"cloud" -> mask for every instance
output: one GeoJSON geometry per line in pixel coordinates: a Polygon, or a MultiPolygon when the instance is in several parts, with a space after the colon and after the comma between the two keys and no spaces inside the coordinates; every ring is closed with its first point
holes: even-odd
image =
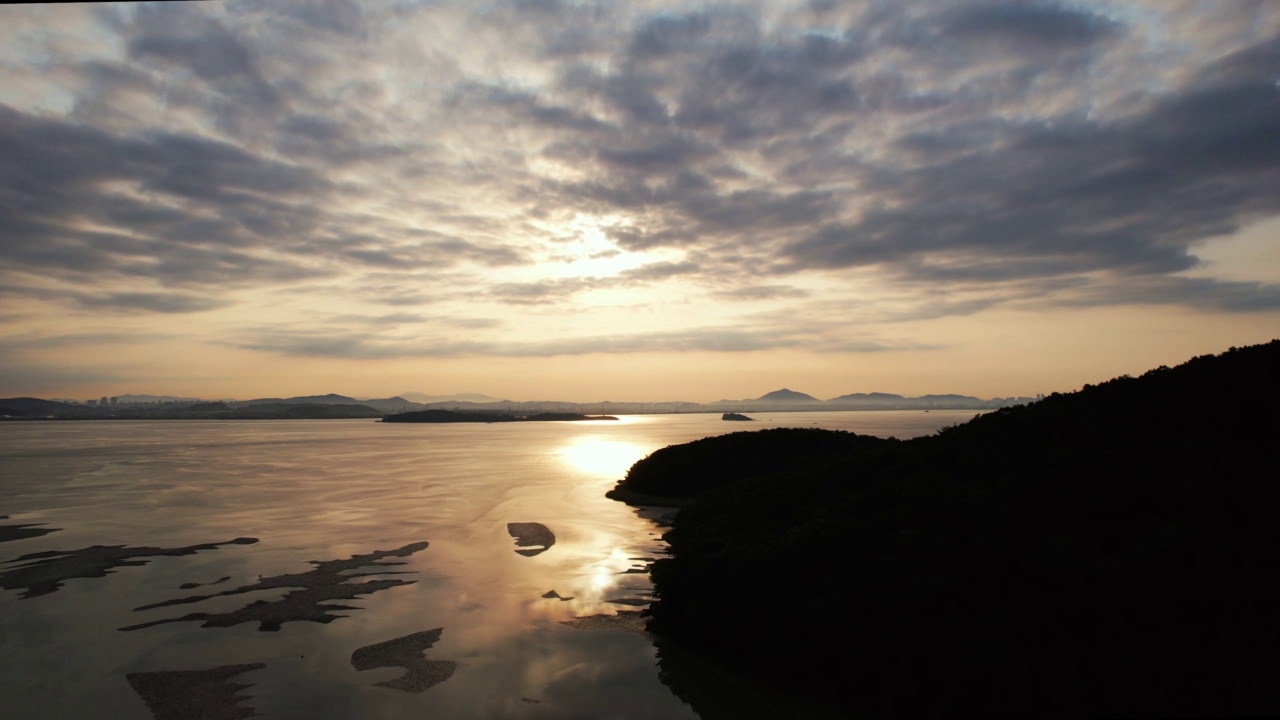
{"type": "Polygon", "coordinates": [[[292,356],[367,359],[472,357],[546,357],[612,354],[687,352],[750,352],[775,349],[800,349],[836,353],[934,349],[940,346],[920,343],[822,336],[811,327],[790,329],[712,326],[703,326],[677,330],[556,338],[533,341],[493,340],[456,341],[443,337],[410,339],[364,331],[315,331],[278,328],[249,330],[245,338],[224,343],[242,349],[279,353],[292,356]]]}
{"type": "Polygon", "coordinates": [[[803,333],[756,316],[718,323],[704,317],[673,317],[671,332],[533,341],[509,326],[511,342],[494,341],[493,305],[534,308],[540,316],[607,311],[575,303],[592,292],[623,288],[676,289],[711,304],[801,311],[825,302],[846,303],[845,315],[879,322],[974,314],[998,307],[1171,304],[1208,312],[1268,312],[1276,309],[1273,285],[1208,278],[1194,248],[1280,213],[1280,23],[1258,6],[1114,5],[1076,2],[750,3],[435,2],[376,5],[345,2],[253,2],[230,5],[168,4],[111,7],[77,15],[94,27],[90,43],[60,24],[23,34],[13,53],[13,90],[0,112],[0,282],[9,298],[91,314],[214,314],[253,294],[290,299],[276,309],[286,329],[225,341],[243,347],[346,358],[706,350],[869,348],[880,341],[840,333],[837,313],[803,333]],[[321,320],[338,303],[350,321],[321,320]],[[434,340],[399,336],[422,326],[434,340]]]}
{"type": "Polygon", "coordinates": [[[449,239],[388,247],[376,238],[353,238],[349,237],[334,243],[334,252],[347,259],[355,260],[364,265],[382,268],[413,268],[431,266],[451,266],[467,261],[491,267],[516,265],[526,262],[524,255],[516,250],[505,246],[488,247],[460,239],[449,239]]]}
{"type": "Polygon", "coordinates": [[[81,290],[16,283],[0,286],[0,296],[15,299],[33,299],[47,303],[73,306],[88,311],[115,311],[129,313],[147,312],[163,314],[176,314],[208,311],[232,305],[236,300],[225,294],[210,295],[169,291],[155,292],[124,291],[118,292],[81,290]]]}
{"type": "Polygon", "coordinates": [[[533,282],[516,282],[502,283],[491,286],[488,291],[488,296],[501,302],[520,305],[548,304],[563,301],[581,292],[601,287],[607,283],[596,278],[573,278],[564,280],[553,280],[533,282]]]}
{"type": "Polygon", "coordinates": [[[303,262],[256,256],[248,249],[256,244],[269,245],[275,240],[270,233],[312,226],[314,215],[299,206],[302,198],[325,193],[328,184],[297,167],[255,156],[231,144],[196,137],[155,132],[120,137],[87,126],[31,115],[0,105],[0,146],[10,161],[0,173],[0,211],[8,220],[0,231],[0,254],[10,269],[26,268],[36,272],[52,271],[136,274],[148,267],[161,281],[256,280],[312,274],[303,262]],[[218,270],[219,265],[234,270],[229,274],[218,270]]]}
{"type": "Polygon", "coordinates": [[[758,285],[713,292],[714,296],[724,299],[738,301],[747,301],[768,300],[784,298],[804,298],[809,296],[810,292],[797,288],[780,285],[758,285]]]}
{"type": "Polygon", "coordinates": [[[1048,2],[1033,2],[1020,4],[984,4],[965,6],[953,12],[944,22],[942,33],[946,37],[987,45],[1005,43],[1021,51],[1039,52],[1086,47],[1120,34],[1124,30],[1118,23],[1098,14],[1048,2]]]}
{"type": "Polygon", "coordinates": [[[431,320],[447,326],[474,330],[496,328],[501,327],[506,324],[503,320],[495,318],[479,317],[436,317],[431,320]]]}
{"type": "MultiPolygon", "coordinates": [[[[1108,121],[1071,118],[1022,122],[991,121],[985,132],[967,135],[984,140],[960,151],[944,145],[938,161],[908,168],[884,168],[870,189],[896,201],[889,209],[867,211],[855,220],[833,222],[785,245],[777,272],[791,273],[801,268],[837,268],[879,265],[916,279],[978,281],[1015,277],[1058,276],[1104,269],[1131,275],[1173,275],[1198,264],[1188,248],[1201,239],[1234,232],[1247,220],[1280,213],[1280,199],[1267,189],[1280,179],[1280,136],[1269,130],[1280,123],[1280,94],[1273,79],[1260,76],[1201,82],[1161,97],[1137,114],[1108,121]],[[947,265],[926,262],[930,258],[949,258],[947,265]]],[[[915,135],[908,140],[919,150],[915,135]]]]}
{"type": "Polygon", "coordinates": [[[157,341],[175,339],[174,335],[150,332],[140,332],[127,328],[106,328],[88,332],[78,332],[47,334],[26,333],[6,336],[0,339],[0,346],[7,352],[23,352],[42,349],[63,349],[76,347],[127,344],[136,340],[157,341]]]}
{"type": "Polygon", "coordinates": [[[420,313],[399,312],[379,315],[343,314],[319,317],[317,321],[339,327],[347,326],[392,327],[407,325],[418,326],[436,324],[452,327],[474,329],[490,328],[502,326],[502,321],[491,318],[431,315],[420,313]]]}
{"type": "Polygon", "coordinates": [[[174,293],[152,293],[124,292],[104,295],[82,295],[75,298],[80,305],[92,308],[106,308],[164,313],[188,313],[206,311],[230,305],[231,301],[224,298],[216,298],[174,293]]]}
{"type": "Polygon", "coordinates": [[[700,268],[697,263],[689,262],[674,263],[670,262],[657,262],[622,272],[621,276],[629,279],[642,280],[661,280],[682,275],[696,273],[700,268]]]}
{"type": "MultiPolygon", "coordinates": [[[[256,153],[232,143],[196,135],[150,130],[116,134],[81,123],[26,113],[0,104],[0,147],[10,161],[0,172],[0,211],[7,219],[0,231],[0,256],[9,272],[24,272],[72,280],[147,278],[167,286],[254,285],[289,282],[338,274],[337,262],[370,268],[385,267],[407,270],[465,263],[500,266],[527,262],[521,250],[499,243],[468,240],[449,233],[426,232],[344,212],[322,205],[339,200],[346,189],[307,166],[256,153]],[[382,224],[376,237],[360,231],[382,224]]],[[[329,131],[320,122],[307,131],[318,137],[329,131]]]]}
{"type": "Polygon", "coordinates": [[[154,63],[176,69],[202,80],[215,96],[205,101],[205,108],[223,130],[236,135],[243,134],[260,125],[263,117],[271,117],[283,110],[285,101],[274,85],[266,80],[250,47],[220,22],[197,9],[181,4],[142,5],[138,8],[132,34],[126,47],[129,57],[144,63],[154,63]]]}
{"type": "Polygon", "coordinates": [[[306,0],[308,1],[281,5],[280,11],[305,23],[310,27],[321,30],[340,36],[353,36],[363,39],[368,31],[364,8],[361,4],[352,0],[306,0]]]}
{"type": "Polygon", "coordinates": [[[344,314],[331,316],[325,321],[343,324],[352,324],[376,326],[388,326],[423,323],[427,320],[426,316],[416,313],[390,313],[376,316],[356,314],[344,314]]]}
{"type": "Polygon", "coordinates": [[[1174,277],[1150,277],[1122,282],[1104,282],[1082,288],[1052,301],[1054,305],[1067,306],[1166,305],[1193,305],[1223,312],[1263,312],[1280,310],[1280,285],[1271,283],[1215,280],[1210,278],[1174,277]]]}

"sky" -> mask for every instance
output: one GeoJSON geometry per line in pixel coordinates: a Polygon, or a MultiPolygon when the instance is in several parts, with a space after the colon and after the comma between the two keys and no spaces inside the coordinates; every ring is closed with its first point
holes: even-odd
{"type": "Polygon", "coordinates": [[[986,398],[1056,392],[1280,336],[1280,4],[1263,0],[1080,2],[586,2],[570,0],[245,2],[0,5],[0,396],[87,398],[138,393],[241,399],[334,392],[361,397],[478,392],[515,400],[631,401],[739,399],[786,387],[824,398],[855,392],[964,393],[986,398]]]}

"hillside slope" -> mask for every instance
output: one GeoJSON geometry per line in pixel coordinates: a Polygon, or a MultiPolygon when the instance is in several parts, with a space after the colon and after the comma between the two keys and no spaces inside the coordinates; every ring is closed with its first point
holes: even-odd
{"type": "MultiPolygon", "coordinates": [[[[1041,716],[1247,715],[1279,712],[1280,600],[1268,579],[1280,562],[1276,402],[1280,400],[1280,340],[1115,380],[981,416],[932,436],[904,442],[859,442],[846,434],[806,430],[730,442],[768,460],[734,478],[718,475],[679,516],[667,538],[673,555],[653,567],[657,598],[649,628],[685,647],[771,681],[840,699],[851,713],[918,718],[960,712],[1041,716]],[[849,447],[813,462],[804,447],[849,447]]],[[[659,450],[647,462],[662,469],[660,483],[638,465],[621,486],[646,484],[647,492],[689,494],[680,477],[706,480],[714,467],[751,468],[728,453],[659,450]]]]}

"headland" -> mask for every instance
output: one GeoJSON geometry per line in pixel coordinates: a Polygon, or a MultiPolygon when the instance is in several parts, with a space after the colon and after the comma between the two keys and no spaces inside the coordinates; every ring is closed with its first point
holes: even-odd
{"type": "Polygon", "coordinates": [[[1280,714],[1280,661],[1270,649],[1280,645],[1280,608],[1263,578],[1280,563],[1280,526],[1274,519],[1280,488],[1268,472],[1280,447],[1280,418],[1256,411],[1280,400],[1280,340],[1108,381],[1025,405],[997,410],[925,437],[902,441],[818,429],[778,429],[737,433],[664,448],[635,464],[609,496],[634,502],[684,505],[666,536],[671,555],[651,567],[657,601],[650,610],[648,629],[668,642],[764,684],[840,703],[852,716],[933,717],[944,715],[1101,717],[1246,716],[1280,714]],[[733,599],[727,588],[765,588],[733,599]]]}

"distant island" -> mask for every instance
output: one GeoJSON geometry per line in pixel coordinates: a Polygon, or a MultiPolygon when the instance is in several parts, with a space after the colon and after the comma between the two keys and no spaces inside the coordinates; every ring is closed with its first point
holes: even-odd
{"type": "Polygon", "coordinates": [[[241,402],[215,401],[178,401],[144,402],[97,406],[76,405],[32,398],[0,399],[0,420],[258,420],[281,419],[377,419],[385,415],[385,411],[360,403],[330,403],[275,399],[241,402]]]}
{"type": "Polygon", "coordinates": [[[782,389],[770,392],[756,399],[756,402],[787,404],[793,404],[797,403],[806,404],[814,404],[821,403],[822,401],[808,394],[791,390],[787,388],[782,389]]]}
{"type": "Polygon", "coordinates": [[[722,420],[727,421],[753,421],[753,418],[747,416],[742,414],[731,412],[722,414],[722,420]]]}
{"type": "Polygon", "coordinates": [[[699,403],[683,401],[635,402],[604,401],[589,403],[548,400],[518,401],[502,400],[478,393],[464,393],[448,396],[407,393],[395,397],[359,399],[338,394],[259,398],[248,400],[210,400],[151,395],[123,395],[76,401],[25,397],[0,399],[0,420],[245,419],[381,419],[384,415],[429,410],[443,410],[524,416],[552,413],[595,415],[690,413],[719,413],[876,410],[995,409],[1029,403],[1037,397],[998,397],[985,400],[969,395],[946,394],[911,397],[880,392],[847,394],[824,401],[803,393],[784,388],[756,398],[699,403]]]}
{"type": "Polygon", "coordinates": [[[588,415],[577,413],[540,413],[525,415],[479,412],[470,412],[433,409],[389,415],[382,418],[382,422],[403,423],[487,423],[510,422],[565,421],[610,420],[617,421],[617,417],[602,415],[588,415]]]}
{"type": "Polygon", "coordinates": [[[666,536],[671,554],[652,565],[655,596],[647,627],[655,636],[757,682],[836,702],[851,717],[1081,717],[1272,716],[1280,714],[1280,607],[1266,579],[1280,563],[1280,485],[1274,478],[1280,419],[1267,410],[1280,401],[1279,340],[1092,385],[1030,404],[996,410],[929,436],[903,441],[814,429],[775,429],[727,434],[658,450],[634,465],[608,496],[635,504],[683,506],[666,536]]]}

